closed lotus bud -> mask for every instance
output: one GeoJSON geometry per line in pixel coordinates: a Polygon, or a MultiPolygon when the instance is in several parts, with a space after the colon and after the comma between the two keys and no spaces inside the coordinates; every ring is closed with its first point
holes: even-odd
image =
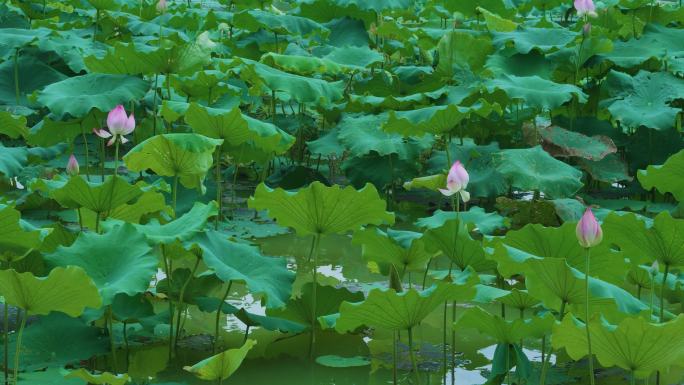
{"type": "Polygon", "coordinates": [[[591,33],[591,23],[585,23],[583,26],[583,35],[584,37],[588,37],[591,33]]]}
{"type": "Polygon", "coordinates": [[[601,227],[590,208],[587,208],[577,225],[576,230],[576,234],[580,245],[585,248],[593,247],[599,244],[602,240],[603,236],[601,227]]]}
{"type": "Polygon", "coordinates": [[[654,261],[649,270],[650,270],[650,272],[654,277],[659,271],[659,264],[657,260],[655,261],[654,261]]]}
{"type": "Polygon", "coordinates": [[[76,158],[73,154],[71,154],[68,161],[66,168],[67,175],[68,174],[72,176],[75,176],[79,174],[79,166],[78,162],[76,158]]]}
{"type": "Polygon", "coordinates": [[[446,189],[438,189],[444,196],[451,196],[459,192],[464,202],[468,201],[470,197],[469,193],[465,191],[469,181],[469,174],[463,166],[460,161],[456,161],[451,167],[447,176],[446,189]]]}

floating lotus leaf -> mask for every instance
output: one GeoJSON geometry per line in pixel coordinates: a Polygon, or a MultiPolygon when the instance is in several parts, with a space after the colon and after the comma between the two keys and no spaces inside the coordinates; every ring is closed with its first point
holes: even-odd
{"type": "Polygon", "coordinates": [[[314,182],[307,187],[295,192],[288,192],[282,189],[271,189],[261,183],[248,202],[249,206],[258,210],[268,210],[268,215],[276,220],[279,225],[293,228],[300,237],[313,234],[324,234],[344,233],[355,230],[364,225],[371,224],[394,223],[394,214],[385,211],[385,202],[381,200],[375,187],[369,184],[360,190],[356,190],[350,186],[343,188],[339,186],[328,187],[319,182],[314,182]]]}
{"type": "Polygon", "coordinates": [[[184,367],[185,370],[194,374],[199,378],[205,380],[223,380],[231,376],[240,366],[248,353],[257,342],[254,340],[248,339],[240,349],[230,349],[201,361],[191,366],[184,367]]]}

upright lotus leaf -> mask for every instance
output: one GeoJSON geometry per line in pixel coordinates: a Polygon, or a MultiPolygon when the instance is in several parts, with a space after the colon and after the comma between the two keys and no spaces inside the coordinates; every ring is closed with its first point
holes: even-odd
{"type": "Polygon", "coordinates": [[[6,135],[13,139],[21,137],[26,137],[28,134],[28,129],[26,125],[27,121],[25,117],[21,116],[15,115],[7,111],[0,111],[0,134],[6,135]]]}
{"type": "Polygon", "coordinates": [[[460,31],[452,31],[445,34],[440,40],[437,47],[439,54],[439,62],[437,66],[437,71],[450,78],[460,70],[467,69],[476,72],[481,71],[487,58],[494,50],[490,38],[485,35],[476,36],[468,32],[460,31]]]}
{"type": "Polygon", "coordinates": [[[162,176],[172,177],[177,176],[182,185],[188,188],[198,188],[204,193],[205,189],[203,182],[213,163],[213,153],[215,148],[223,143],[223,139],[213,139],[199,134],[181,133],[156,135],[138,144],[123,157],[127,167],[134,172],[139,172],[149,169],[162,176]]]}
{"type": "Polygon", "coordinates": [[[230,110],[216,109],[202,106],[196,103],[191,103],[185,114],[185,120],[192,128],[194,132],[212,138],[224,140],[223,147],[236,146],[249,142],[266,152],[272,152],[276,154],[281,154],[285,152],[294,144],[295,138],[271,123],[255,119],[242,113],[238,106],[230,110]]]}
{"type": "Polygon", "coordinates": [[[420,237],[420,233],[408,231],[399,231],[390,229],[386,232],[374,227],[369,227],[355,231],[352,242],[362,246],[362,255],[365,259],[387,265],[394,265],[402,274],[407,271],[423,271],[432,254],[427,251],[425,242],[420,237]]]}
{"type": "Polygon", "coordinates": [[[432,229],[442,227],[446,222],[457,219],[467,224],[472,224],[475,226],[472,230],[484,234],[490,235],[509,226],[508,219],[495,212],[486,213],[483,208],[476,206],[471,206],[468,211],[463,211],[459,212],[436,210],[432,216],[418,219],[415,223],[417,226],[432,229]]]}
{"type": "Polygon", "coordinates": [[[390,111],[388,119],[382,126],[383,130],[392,133],[399,133],[405,136],[422,136],[426,134],[444,134],[454,129],[459,123],[473,114],[486,117],[495,112],[500,114],[502,108],[497,104],[491,104],[483,100],[481,100],[470,106],[461,106],[453,104],[443,105],[437,105],[406,111],[390,111]]]}
{"type": "Polygon", "coordinates": [[[62,118],[68,115],[75,117],[82,117],[86,115],[94,108],[104,112],[114,109],[117,105],[127,103],[133,100],[141,99],[149,89],[149,83],[137,77],[123,75],[101,74],[87,74],[69,78],[45,87],[38,97],[38,102],[46,106],[57,118],[62,118]]]}
{"type": "Polygon", "coordinates": [[[644,33],[636,39],[632,39],[625,41],[616,41],[612,51],[603,54],[600,56],[614,63],[619,67],[624,68],[631,68],[639,66],[647,62],[652,59],[661,60],[677,57],[681,57],[681,46],[680,42],[684,39],[684,33],[682,29],[676,28],[668,28],[665,26],[654,23],[648,23],[644,29],[644,33]]]}
{"type": "Polygon", "coordinates": [[[21,215],[19,211],[10,206],[4,206],[0,205],[0,259],[4,262],[12,262],[20,259],[32,250],[40,247],[42,239],[40,230],[28,230],[21,226],[21,215]]]}
{"type": "Polygon", "coordinates": [[[44,38],[54,32],[50,29],[46,28],[25,29],[19,28],[2,28],[0,31],[0,57],[7,60],[7,56],[14,53],[11,51],[27,46],[44,38]]]}
{"type": "Polygon", "coordinates": [[[275,258],[262,255],[257,247],[228,240],[226,236],[218,232],[210,231],[199,234],[189,242],[200,247],[204,263],[224,282],[233,281],[245,283],[250,292],[262,295],[267,307],[282,307],[290,296],[292,284],[294,280],[294,273],[287,269],[287,261],[283,258],[275,258]]]}
{"type": "MultiPolygon", "coordinates": [[[[35,102],[29,100],[29,96],[35,91],[42,89],[46,86],[67,78],[64,74],[56,70],[36,57],[31,55],[21,55],[17,61],[18,76],[15,77],[14,64],[14,60],[6,60],[0,64],[0,104],[4,104],[10,106],[35,107],[35,102]],[[18,79],[19,93],[19,101],[17,104],[16,86],[15,79],[18,79]]],[[[17,108],[16,112],[25,115],[33,111],[26,108],[17,108]]]]}
{"type": "Polygon", "coordinates": [[[6,147],[0,142],[0,174],[4,175],[6,178],[23,177],[22,172],[29,166],[40,158],[45,159],[51,159],[63,151],[64,145],[59,145],[47,148],[39,147],[6,147]]]}
{"type": "MultiPolygon", "coordinates": [[[[680,315],[667,323],[653,324],[640,317],[627,317],[615,326],[603,319],[593,318],[589,324],[591,339],[592,352],[603,367],[609,367],[616,366],[633,373],[638,377],[645,378],[657,370],[664,370],[679,362],[684,354],[684,315],[680,315]]],[[[584,324],[569,314],[561,323],[554,326],[552,342],[554,349],[564,348],[572,359],[577,360],[587,355],[587,342],[584,324]]]]}
{"type": "Polygon", "coordinates": [[[73,317],[81,315],[86,307],[97,309],[102,305],[102,300],[94,283],[82,268],[75,266],[69,266],[52,269],[47,277],[35,277],[31,272],[19,273],[13,269],[9,270],[0,270],[0,293],[5,299],[5,303],[22,308],[30,315],[46,315],[53,311],[63,312],[73,317]]]}
{"type": "Polygon", "coordinates": [[[538,76],[525,76],[521,77],[503,74],[498,77],[485,82],[485,86],[491,94],[496,90],[502,90],[511,100],[523,102],[526,105],[541,111],[552,110],[559,107],[575,98],[582,103],[586,102],[588,96],[578,87],[573,85],[556,83],[538,76]]]}
{"type": "Polygon", "coordinates": [[[200,379],[209,381],[216,380],[223,380],[231,376],[240,366],[248,353],[257,342],[248,338],[240,349],[231,349],[210,357],[197,363],[192,366],[186,366],[183,369],[194,374],[200,379]]]}
{"type": "Polygon", "coordinates": [[[183,291],[183,304],[198,304],[197,299],[206,298],[207,295],[221,288],[222,282],[215,274],[208,270],[191,277],[192,271],[188,268],[175,268],[171,275],[171,283],[167,277],[157,282],[157,292],[163,294],[172,301],[179,302],[183,291]],[[190,282],[186,285],[185,286],[185,282],[190,282]]]}
{"type": "Polygon", "coordinates": [[[133,296],[122,293],[115,296],[112,302],[112,311],[114,318],[120,321],[130,323],[137,322],[141,319],[151,317],[155,315],[152,303],[148,299],[142,292],[133,296]]]}
{"type": "Polygon", "coordinates": [[[494,32],[510,32],[514,31],[518,28],[519,24],[511,20],[503,18],[495,13],[491,12],[484,8],[478,6],[477,10],[482,14],[488,30],[494,32]]]}
{"type": "MultiPolygon", "coordinates": [[[[275,317],[289,320],[298,324],[304,325],[308,328],[313,324],[312,319],[313,285],[310,281],[303,286],[298,296],[289,299],[285,307],[277,309],[267,309],[266,314],[270,317],[275,317]]],[[[344,287],[320,286],[316,289],[317,293],[316,297],[315,316],[317,320],[334,315],[338,314],[340,305],[344,302],[358,302],[364,299],[363,293],[359,291],[353,292],[344,287]]]]}
{"type": "Polygon", "coordinates": [[[527,290],[520,290],[514,287],[509,293],[496,299],[504,304],[523,311],[526,309],[529,309],[539,304],[540,302],[538,299],[529,294],[527,290]]]}
{"type": "Polygon", "coordinates": [[[289,192],[279,188],[271,189],[262,183],[257,188],[253,196],[248,201],[249,207],[259,210],[268,210],[268,215],[276,220],[279,225],[293,228],[299,236],[319,234],[323,235],[347,232],[368,224],[378,225],[383,223],[394,224],[394,214],[389,212],[385,211],[386,204],[379,196],[375,187],[369,183],[359,191],[350,186],[343,188],[337,185],[329,187],[317,181],[296,192],[289,192]]]}
{"type": "Polygon", "coordinates": [[[85,380],[88,384],[99,385],[123,385],[130,381],[130,378],[128,374],[115,374],[108,372],[103,372],[99,374],[90,373],[86,368],[79,368],[79,369],[71,371],[63,377],[70,379],[75,378],[85,380]]]}
{"type": "Polygon", "coordinates": [[[491,314],[479,307],[471,307],[462,312],[453,325],[457,330],[466,329],[474,329],[481,333],[494,339],[499,343],[518,344],[521,339],[533,337],[538,338],[550,333],[554,322],[554,317],[548,312],[541,316],[535,316],[525,319],[517,318],[513,320],[507,320],[499,316],[491,314]]]}
{"type": "Polygon", "coordinates": [[[233,17],[233,24],[237,27],[251,32],[255,32],[261,29],[267,30],[280,35],[307,36],[316,33],[326,36],[329,31],[326,27],[310,19],[303,17],[284,14],[277,14],[258,9],[252,9],[236,13],[233,17]]]}
{"type": "Polygon", "coordinates": [[[682,111],[675,103],[684,99],[684,80],[665,72],[657,72],[653,73],[641,70],[633,77],[628,74],[611,70],[601,86],[609,96],[600,102],[600,106],[609,110],[613,121],[618,122],[625,132],[630,132],[642,126],[658,130],[668,130],[674,128],[677,117],[682,111]]]}
{"type": "MultiPolygon", "coordinates": [[[[38,318],[35,322],[27,325],[22,336],[20,368],[27,370],[38,370],[48,367],[57,367],[61,368],[66,365],[77,364],[81,361],[108,352],[109,339],[103,335],[101,329],[90,325],[79,318],[74,318],[59,312],[54,312],[46,316],[38,318]]],[[[10,362],[13,362],[16,346],[16,332],[10,336],[8,353],[10,362]]],[[[41,383],[52,383],[52,380],[41,383]]]]}
{"type": "Polygon", "coordinates": [[[140,233],[130,224],[123,224],[103,234],[91,233],[82,233],[70,247],[59,246],[55,252],[44,256],[49,265],[58,266],[69,266],[74,265],[83,268],[93,280],[101,296],[104,305],[111,304],[115,296],[120,293],[131,295],[143,292],[149,287],[150,280],[157,271],[158,261],[156,256],[151,253],[151,249],[144,236],[140,233]]]}
{"type": "Polygon", "coordinates": [[[539,146],[531,148],[503,150],[494,155],[494,161],[497,166],[498,171],[504,175],[512,186],[524,191],[537,190],[552,198],[561,198],[571,196],[577,192],[583,185],[582,180],[582,172],[571,166],[554,158],[539,146]]]}
{"type": "Polygon", "coordinates": [[[228,94],[239,95],[241,90],[234,86],[227,83],[226,80],[227,75],[223,72],[216,70],[204,70],[188,76],[172,76],[170,82],[172,87],[186,97],[195,100],[200,99],[206,99],[210,104],[224,95],[228,94]]]}
{"type": "Polygon", "coordinates": [[[144,192],[139,185],[131,185],[124,178],[117,176],[109,176],[102,182],[87,182],[83,177],[72,177],[66,181],[62,179],[44,180],[39,180],[31,187],[36,190],[47,191],[50,197],[58,202],[61,206],[71,208],[83,207],[98,213],[104,213],[112,210],[141,196],[144,192]]]}
{"type": "Polygon", "coordinates": [[[363,325],[370,327],[395,331],[408,329],[417,325],[441,304],[446,301],[469,300],[475,296],[476,291],[474,286],[479,280],[475,274],[471,274],[457,283],[440,283],[422,291],[411,288],[399,294],[394,289],[374,289],[369,292],[367,297],[363,302],[357,303],[343,302],[340,308],[340,316],[336,324],[336,330],[341,332],[354,330],[363,325]]]}
{"type": "Polygon", "coordinates": [[[635,263],[658,261],[662,264],[672,267],[678,267],[684,265],[684,220],[673,218],[669,212],[663,211],[655,217],[651,227],[633,213],[624,214],[612,213],[607,216],[603,222],[604,242],[609,242],[616,245],[635,263]]]}
{"type": "Polygon", "coordinates": [[[485,271],[490,270],[496,267],[495,262],[485,258],[484,248],[482,243],[471,238],[467,226],[462,222],[457,219],[453,219],[445,221],[441,226],[430,228],[423,234],[423,239],[427,249],[433,252],[440,252],[447,257],[461,270],[465,270],[468,266],[477,271],[485,271]]]}
{"type": "MultiPolygon", "coordinates": [[[[145,236],[150,243],[155,244],[169,244],[177,240],[184,241],[188,240],[203,230],[208,219],[216,215],[218,208],[216,203],[212,201],[207,204],[199,202],[195,202],[190,211],[171,221],[162,224],[155,217],[145,224],[133,224],[136,230],[145,236]]],[[[120,226],[123,222],[116,220],[109,220],[103,223],[104,229],[108,229],[120,226]]]]}
{"type": "MultiPolygon", "coordinates": [[[[561,258],[566,259],[569,265],[581,271],[585,271],[585,261],[586,251],[578,244],[575,228],[577,223],[567,222],[559,227],[546,227],[536,224],[529,224],[521,229],[509,231],[503,240],[506,245],[541,258],[561,258]]],[[[623,253],[611,250],[609,242],[605,242],[591,249],[591,275],[615,284],[622,284],[630,266],[625,262],[623,253]]]]}
{"type": "Polygon", "coordinates": [[[261,63],[246,59],[239,59],[244,63],[244,67],[240,70],[240,78],[253,84],[257,93],[261,94],[261,87],[266,86],[271,92],[275,92],[277,98],[279,93],[283,92],[287,94],[299,103],[312,103],[318,105],[327,105],[343,99],[344,81],[330,82],[320,79],[301,76],[292,74],[273,68],[261,63]]]}
{"type": "Polygon", "coordinates": [[[552,52],[566,46],[574,41],[578,34],[569,29],[561,29],[555,28],[551,29],[545,28],[532,28],[528,27],[520,30],[505,32],[493,32],[493,44],[499,50],[506,48],[511,48],[521,54],[527,54],[536,49],[545,53],[552,52]]]}
{"type": "Polygon", "coordinates": [[[637,174],[637,178],[646,191],[655,188],[662,194],[668,193],[672,193],[678,201],[684,200],[684,151],[680,151],[667,159],[663,165],[650,165],[644,170],[639,170],[637,174]]]}
{"type": "Polygon", "coordinates": [[[578,157],[594,161],[598,161],[613,153],[617,152],[617,148],[612,140],[606,136],[589,136],[554,125],[549,125],[544,127],[539,128],[538,131],[544,141],[544,147],[546,151],[557,157],[578,157]]]}

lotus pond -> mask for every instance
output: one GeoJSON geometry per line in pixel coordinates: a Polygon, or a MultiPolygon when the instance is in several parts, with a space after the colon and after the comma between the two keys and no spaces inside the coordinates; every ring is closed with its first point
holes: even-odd
{"type": "Polygon", "coordinates": [[[4,385],[278,384],[283,385],[441,384],[445,385],[684,384],[684,196],[684,9],[678,0],[116,0],[4,0],[0,6],[0,369],[4,385]]]}

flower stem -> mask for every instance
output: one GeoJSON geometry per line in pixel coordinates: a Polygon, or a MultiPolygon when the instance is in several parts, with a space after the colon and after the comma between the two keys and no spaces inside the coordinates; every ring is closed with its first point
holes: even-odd
{"type": "Polygon", "coordinates": [[[215,219],[215,230],[218,230],[218,227],[221,220],[222,212],[222,195],[221,172],[221,145],[218,145],[216,151],[216,163],[215,167],[216,171],[216,190],[217,188],[216,197],[218,208],[218,213],[215,219]]]}
{"type": "Polygon", "coordinates": [[[590,248],[586,248],[585,261],[586,266],[585,275],[585,326],[587,341],[589,370],[590,384],[593,385],[595,384],[593,360],[590,331],[589,327],[590,315],[590,300],[589,283],[590,261],[590,248]]]}
{"type": "MultiPolygon", "coordinates": [[[[539,384],[541,385],[545,385],[545,382],[548,366],[550,363],[550,358],[553,351],[553,347],[551,345],[545,359],[543,359],[542,369],[539,384]]],[[[562,321],[565,309],[566,304],[565,300],[561,302],[560,310],[558,316],[558,321],[562,321]]]]}
{"type": "Polygon", "coordinates": [[[115,141],[115,148],[114,167],[114,175],[118,175],[118,166],[119,152],[119,148],[120,142],[118,138],[115,141]]]}
{"type": "Polygon", "coordinates": [[[112,368],[111,366],[112,371],[116,373],[118,365],[116,354],[116,348],[114,339],[113,328],[113,314],[112,309],[110,304],[106,311],[106,315],[110,345],[112,361],[112,368]]]}
{"type": "MultiPolygon", "coordinates": [[[[23,314],[21,317],[20,327],[19,328],[16,341],[16,347],[14,361],[14,373],[13,380],[15,385],[19,384],[18,383],[18,374],[20,359],[20,354],[22,338],[28,314],[23,314]]],[[[7,325],[5,325],[5,329],[7,329],[7,325]]]]}
{"type": "Polygon", "coordinates": [[[223,306],[230,292],[232,285],[232,279],[229,283],[227,288],[217,310],[215,321],[215,328],[213,346],[213,354],[216,354],[217,349],[219,340],[219,332],[221,315],[223,306]]]}

